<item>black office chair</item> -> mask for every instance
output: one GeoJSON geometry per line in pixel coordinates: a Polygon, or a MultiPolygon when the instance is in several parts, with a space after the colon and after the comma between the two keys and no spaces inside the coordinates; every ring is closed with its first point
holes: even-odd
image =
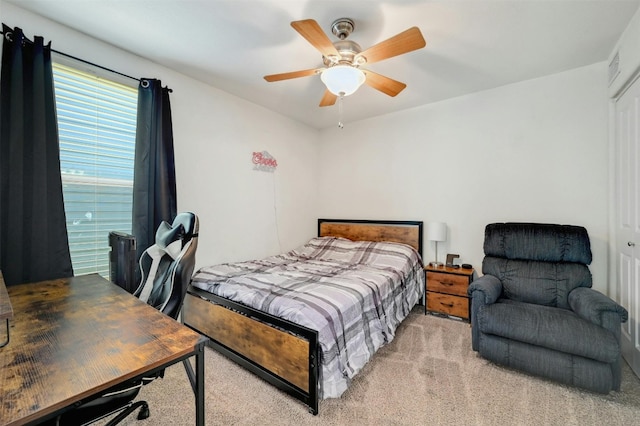
{"type": "MultiPolygon", "coordinates": [[[[156,244],[148,248],[142,255],[139,262],[142,273],[141,282],[134,295],[172,318],[177,319],[195,266],[195,255],[197,247],[199,226],[198,218],[194,213],[187,212],[178,214],[171,225],[165,222],[160,225],[156,233],[156,244]]],[[[54,419],[48,424],[63,425],[82,425],[92,423],[118,413],[120,413],[106,424],[109,426],[117,424],[140,407],[138,419],[145,419],[150,415],[147,401],[134,401],[142,387],[159,377],[164,377],[164,369],[153,376],[127,382],[114,387],[97,398],[86,402],[54,419]]]]}

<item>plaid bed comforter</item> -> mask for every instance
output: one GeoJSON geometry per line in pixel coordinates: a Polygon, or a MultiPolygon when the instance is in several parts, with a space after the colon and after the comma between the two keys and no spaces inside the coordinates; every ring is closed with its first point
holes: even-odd
{"type": "Polygon", "coordinates": [[[322,237],[312,239],[306,244],[287,253],[259,260],[210,266],[200,269],[194,276],[192,284],[196,287],[318,331],[321,352],[320,385],[319,394],[321,398],[337,398],[346,390],[351,380],[381,346],[392,341],[397,327],[424,294],[424,272],[419,254],[412,248],[404,244],[373,242],[356,242],[340,238],[322,237]]]}

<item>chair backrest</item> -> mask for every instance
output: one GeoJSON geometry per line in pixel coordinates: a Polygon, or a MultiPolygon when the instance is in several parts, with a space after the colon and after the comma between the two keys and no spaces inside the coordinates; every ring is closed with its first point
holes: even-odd
{"type": "Polygon", "coordinates": [[[494,223],[486,226],[485,231],[483,273],[495,276],[503,283],[503,296],[510,299],[556,307],[568,308],[568,293],[576,287],[592,287],[592,277],[587,265],[591,263],[592,257],[589,237],[585,228],[580,226],[532,223],[494,223]]]}
{"type": "Polygon", "coordinates": [[[199,221],[196,214],[189,212],[185,212],[177,215],[170,226],[166,221],[161,224],[156,232],[156,243],[144,251],[139,261],[142,274],[142,279],[138,288],[134,294],[142,300],[153,306],[172,318],[177,318],[195,267],[195,255],[198,243],[199,221]]]}

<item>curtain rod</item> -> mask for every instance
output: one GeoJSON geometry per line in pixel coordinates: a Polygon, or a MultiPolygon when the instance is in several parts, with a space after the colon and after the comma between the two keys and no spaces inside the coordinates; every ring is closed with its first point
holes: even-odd
{"type": "MultiPolygon", "coordinates": [[[[139,82],[142,80],[139,78],[133,77],[129,75],[120,72],[83,59],[77,57],[51,48],[49,49],[53,52],[78,61],[104,70],[139,82]]],[[[171,94],[173,89],[166,87],[171,94]]],[[[4,31],[0,30],[0,34],[4,35],[4,31]]],[[[25,38],[27,40],[32,43],[34,43],[30,40],[25,38]]]]}

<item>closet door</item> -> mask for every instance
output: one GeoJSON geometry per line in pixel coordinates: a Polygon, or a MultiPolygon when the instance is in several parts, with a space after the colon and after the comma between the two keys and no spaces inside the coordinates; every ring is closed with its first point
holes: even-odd
{"type": "Polygon", "coordinates": [[[636,80],[616,102],[615,106],[616,170],[616,223],[617,287],[620,304],[629,311],[629,321],[622,325],[621,335],[623,356],[636,374],[640,376],[640,209],[640,144],[639,137],[640,115],[640,80],[636,80]]]}

